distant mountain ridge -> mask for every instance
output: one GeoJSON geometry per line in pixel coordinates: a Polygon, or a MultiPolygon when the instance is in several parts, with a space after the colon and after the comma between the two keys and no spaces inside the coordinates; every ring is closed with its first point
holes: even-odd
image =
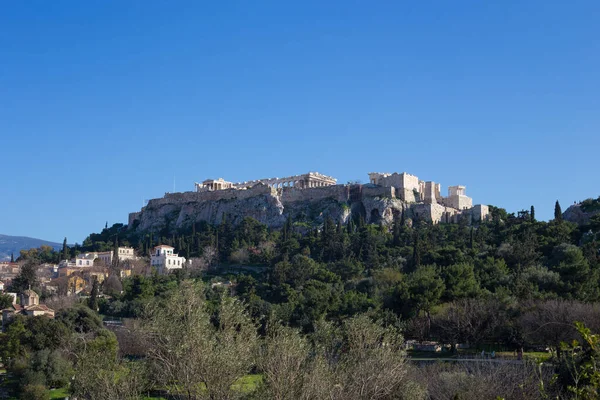
{"type": "Polygon", "coordinates": [[[21,236],[13,236],[0,234],[0,261],[9,261],[11,257],[11,253],[14,254],[15,259],[19,256],[19,252],[23,249],[38,248],[42,245],[47,245],[52,247],[55,249],[62,249],[62,244],[60,243],[52,242],[40,239],[21,236]]]}

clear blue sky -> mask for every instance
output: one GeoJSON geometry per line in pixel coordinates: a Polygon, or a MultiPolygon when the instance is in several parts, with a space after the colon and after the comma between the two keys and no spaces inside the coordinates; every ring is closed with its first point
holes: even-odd
{"type": "Polygon", "coordinates": [[[0,197],[0,233],[31,236],[56,241],[82,242],[86,235],[116,222],[127,222],[128,213],[140,209],[143,199],[158,197],[173,189],[174,176],[177,191],[193,190],[193,182],[216,176],[235,181],[316,171],[337,177],[340,182],[358,179],[368,182],[368,171],[405,171],[442,184],[443,194],[449,185],[464,184],[475,203],[494,204],[513,212],[534,205],[539,218],[551,218],[555,200],[559,199],[564,209],[577,200],[600,195],[598,156],[600,151],[600,1],[257,1],[7,1],[0,4],[0,128],[3,191],[0,197]]]}

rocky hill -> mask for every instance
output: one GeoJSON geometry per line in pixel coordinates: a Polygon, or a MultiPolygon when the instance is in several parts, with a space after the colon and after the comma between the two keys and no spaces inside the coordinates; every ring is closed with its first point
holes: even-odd
{"type": "Polygon", "coordinates": [[[0,234],[0,261],[5,261],[10,260],[12,253],[16,259],[19,255],[20,250],[25,249],[38,248],[42,245],[47,245],[53,247],[54,249],[58,249],[62,248],[62,244],[34,238],[19,236],[12,236],[0,234]]]}
{"type": "Polygon", "coordinates": [[[600,196],[596,199],[587,199],[580,203],[570,206],[563,214],[563,218],[564,220],[576,223],[579,225],[588,225],[594,216],[600,214],[600,196]]]}
{"type": "Polygon", "coordinates": [[[272,228],[280,228],[290,216],[295,223],[311,226],[320,225],[328,215],[335,221],[345,223],[352,217],[362,217],[366,222],[375,223],[392,224],[395,215],[403,215],[406,220],[418,219],[436,222],[455,222],[462,216],[478,219],[482,219],[482,206],[476,206],[467,210],[458,210],[436,203],[427,203],[420,201],[407,201],[396,196],[395,188],[368,184],[364,185],[337,185],[307,189],[287,188],[274,188],[260,184],[245,190],[230,189],[207,192],[190,192],[166,194],[163,198],[153,199],[139,212],[132,213],[129,217],[129,228],[140,232],[159,231],[167,227],[171,229],[188,227],[195,222],[205,221],[211,224],[220,224],[224,217],[236,224],[246,217],[251,217],[272,228]]]}

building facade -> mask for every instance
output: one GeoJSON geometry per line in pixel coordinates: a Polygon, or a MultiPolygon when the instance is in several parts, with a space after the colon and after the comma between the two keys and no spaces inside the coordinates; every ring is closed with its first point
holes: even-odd
{"type": "Polygon", "coordinates": [[[180,257],[178,254],[174,253],[174,247],[169,246],[165,245],[155,246],[151,255],[151,266],[156,267],[159,273],[167,273],[175,269],[181,269],[185,264],[186,260],[184,257],[180,257]]]}
{"type": "MultiPolygon", "coordinates": [[[[118,247],[117,251],[119,262],[122,262],[128,260],[132,260],[136,259],[136,257],[134,249],[130,247],[118,247]]],[[[107,266],[112,265],[114,257],[114,251],[108,251],[102,252],[97,253],[97,257],[107,266]]]]}
{"type": "Polygon", "coordinates": [[[16,315],[20,314],[20,315],[37,317],[38,316],[46,316],[54,319],[55,314],[54,310],[39,302],[39,295],[32,290],[25,290],[20,296],[20,304],[16,304],[16,295],[13,299],[13,303],[9,308],[2,310],[2,323],[3,327],[16,315]]]}
{"type": "Polygon", "coordinates": [[[75,259],[75,265],[78,267],[92,267],[94,264],[94,260],[99,257],[97,252],[92,252],[90,253],[82,253],[77,255],[75,259]]]}

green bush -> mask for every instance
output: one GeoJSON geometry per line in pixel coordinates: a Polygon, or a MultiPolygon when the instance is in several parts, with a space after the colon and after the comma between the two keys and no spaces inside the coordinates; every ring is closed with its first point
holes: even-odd
{"type": "Polygon", "coordinates": [[[20,399],[25,400],[50,400],[50,396],[49,392],[45,386],[37,384],[29,384],[24,386],[22,390],[21,389],[20,399]]]}
{"type": "Polygon", "coordinates": [[[589,212],[600,211],[600,197],[596,198],[598,199],[594,199],[590,198],[585,200],[581,203],[581,207],[582,211],[587,212],[589,212]]]}

